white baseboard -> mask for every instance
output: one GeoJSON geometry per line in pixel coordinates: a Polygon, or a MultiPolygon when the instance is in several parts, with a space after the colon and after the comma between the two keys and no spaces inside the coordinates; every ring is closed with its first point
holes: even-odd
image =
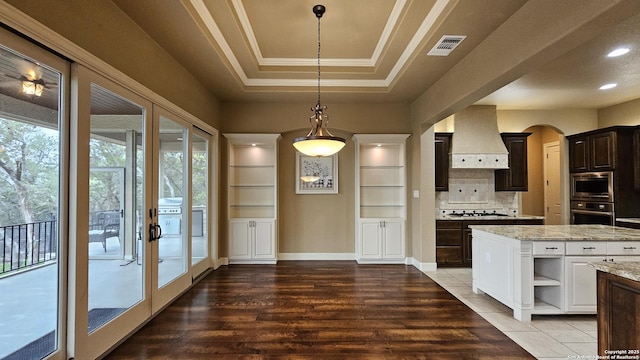
{"type": "Polygon", "coordinates": [[[355,253],[278,253],[278,260],[355,260],[355,253]]]}
{"type": "Polygon", "coordinates": [[[410,258],[410,261],[408,258],[408,264],[409,264],[413,266],[417,269],[424,273],[424,272],[435,271],[437,270],[437,263],[423,263],[414,258],[410,258]]]}
{"type": "Polygon", "coordinates": [[[223,257],[214,261],[214,269],[218,269],[220,266],[224,266],[229,265],[228,259],[227,257],[223,257]]]}

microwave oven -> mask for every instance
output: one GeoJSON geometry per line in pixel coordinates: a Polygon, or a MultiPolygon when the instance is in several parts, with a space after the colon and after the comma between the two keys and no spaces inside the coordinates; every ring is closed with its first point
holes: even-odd
{"type": "Polygon", "coordinates": [[[588,172],[586,173],[575,173],[571,174],[571,200],[595,200],[603,202],[614,202],[613,185],[613,172],[588,172]]]}

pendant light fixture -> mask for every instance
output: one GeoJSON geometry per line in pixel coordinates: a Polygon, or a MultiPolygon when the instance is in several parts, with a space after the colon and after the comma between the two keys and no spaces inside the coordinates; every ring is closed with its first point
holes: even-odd
{"type": "Polygon", "coordinates": [[[317,72],[318,76],[317,89],[318,96],[316,105],[310,109],[315,113],[310,117],[311,129],[307,136],[295,138],[293,142],[294,147],[300,152],[309,156],[329,156],[334,154],[341,150],[345,145],[345,139],[338,137],[332,135],[327,128],[328,116],[324,114],[326,107],[321,105],[320,88],[320,20],[326,10],[325,6],[321,5],[315,5],[312,10],[318,20],[318,53],[317,72]]]}

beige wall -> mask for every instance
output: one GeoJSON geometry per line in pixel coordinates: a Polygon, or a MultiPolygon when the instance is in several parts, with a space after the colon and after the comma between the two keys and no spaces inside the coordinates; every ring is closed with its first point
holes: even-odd
{"type": "Polygon", "coordinates": [[[544,205],[544,188],[545,180],[543,176],[544,172],[544,144],[561,140],[562,138],[556,130],[547,126],[534,126],[523,130],[532,133],[527,139],[528,179],[528,191],[521,194],[521,214],[545,216],[544,205]]]}
{"type": "Polygon", "coordinates": [[[640,125],[640,98],[620,104],[604,108],[598,110],[598,127],[601,128],[617,125],[627,125],[631,126],[640,125]]]}
{"type": "Polygon", "coordinates": [[[565,109],[563,110],[498,110],[497,114],[499,131],[502,132],[521,132],[530,127],[538,125],[545,125],[555,128],[565,136],[582,132],[593,130],[598,128],[598,115],[597,110],[585,109],[565,109]]]}
{"type": "Polygon", "coordinates": [[[528,191],[521,194],[521,214],[544,216],[544,193],[543,180],[541,174],[543,174],[542,134],[542,126],[534,126],[525,130],[532,133],[527,139],[528,184],[528,191]]]}
{"type": "MultiPolygon", "coordinates": [[[[338,185],[339,195],[295,195],[295,150],[292,145],[292,140],[296,137],[305,135],[309,129],[309,120],[312,96],[309,103],[222,103],[223,133],[282,133],[278,148],[278,197],[279,253],[314,254],[354,254],[355,248],[355,146],[352,135],[356,133],[410,133],[409,123],[410,113],[408,104],[326,104],[328,108],[326,113],[330,119],[328,127],[333,134],[347,138],[347,145],[338,154],[338,185]]],[[[225,256],[227,252],[226,212],[222,206],[220,255],[225,256]]],[[[226,155],[223,155],[222,164],[223,177],[226,176],[226,155]]],[[[407,177],[411,179],[411,169],[409,165],[407,177]]],[[[408,220],[406,229],[411,229],[411,224],[408,220]]],[[[411,230],[406,232],[410,240],[411,230]]],[[[411,148],[408,142],[407,149],[411,148]]]]}

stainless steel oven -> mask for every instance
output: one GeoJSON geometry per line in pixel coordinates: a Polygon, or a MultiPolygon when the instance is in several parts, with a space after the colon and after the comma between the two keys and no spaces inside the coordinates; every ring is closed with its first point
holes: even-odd
{"type": "Polygon", "coordinates": [[[609,202],[595,202],[575,201],[571,201],[571,208],[570,212],[571,218],[571,224],[592,224],[611,225],[615,225],[615,217],[614,204],[609,202]]]}
{"type": "Polygon", "coordinates": [[[587,201],[610,202],[614,202],[613,185],[613,172],[589,172],[585,173],[571,173],[571,200],[576,201],[587,201]]]}

